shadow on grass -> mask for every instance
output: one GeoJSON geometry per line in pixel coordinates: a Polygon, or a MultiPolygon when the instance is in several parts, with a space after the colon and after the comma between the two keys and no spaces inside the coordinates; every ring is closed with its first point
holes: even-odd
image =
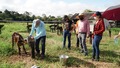
{"type": "Polygon", "coordinates": [[[99,44],[101,45],[108,46],[110,44],[99,44]]]}
{"type": "MultiPolygon", "coordinates": [[[[64,66],[69,67],[78,67],[82,66],[92,68],[96,68],[96,67],[93,63],[85,61],[75,57],[69,57],[64,66]]],[[[45,59],[44,60],[49,63],[61,62],[60,61],[59,56],[54,56],[46,55],[45,59]]]]}
{"type": "Polygon", "coordinates": [[[78,58],[72,57],[71,57],[69,58],[68,59],[66,63],[66,66],[69,67],[80,67],[80,65],[82,65],[86,67],[93,68],[97,67],[92,63],[82,60],[78,58]]]}
{"type": "MultiPolygon", "coordinates": [[[[105,62],[113,63],[113,62],[118,60],[119,58],[120,60],[120,55],[113,51],[107,50],[100,50],[100,61],[105,62]]],[[[92,58],[92,53],[93,53],[92,49],[88,49],[89,53],[91,57],[90,57],[86,59],[92,58]]]]}
{"type": "Polygon", "coordinates": [[[54,62],[54,63],[59,61],[59,57],[58,56],[54,56],[46,55],[45,60],[46,61],[52,63],[50,62],[54,62]]]}
{"type": "Polygon", "coordinates": [[[103,59],[101,60],[105,62],[109,62],[113,63],[113,62],[118,60],[119,59],[116,59],[120,57],[120,54],[119,56],[116,52],[112,51],[108,51],[110,50],[106,51],[100,51],[100,55],[101,55],[103,59]]]}

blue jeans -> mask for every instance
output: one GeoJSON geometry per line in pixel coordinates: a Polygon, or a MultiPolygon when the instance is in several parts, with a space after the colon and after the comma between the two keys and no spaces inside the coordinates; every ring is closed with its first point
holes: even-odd
{"type": "Polygon", "coordinates": [[[69,30],[64,30],[63,35],[63,49],[65,47],[66,43],[66,38],[68,35],[68,48],[72,47],[71,46],[71,34],[69,30]]]}
{"type": "Polygon", "coordinates": [[[92,57],[94,60],[96,55],[96,59],[100,60],[99,59],[99,53],[100,55],[99,45],[102,38],[102,36],[96,35],[95,34],[93,41],[93,53],[92,57]]]}
{"type": "Polygon", "coordinates": [[[39,54],[40,53],[39,44],[41,42],[42,51],[41,55],[45,55],[45,48],[46,36],[43,36],[37,39],[36,40],[36,45],[35,49],[36,47],[36,52],[39,54]]]}

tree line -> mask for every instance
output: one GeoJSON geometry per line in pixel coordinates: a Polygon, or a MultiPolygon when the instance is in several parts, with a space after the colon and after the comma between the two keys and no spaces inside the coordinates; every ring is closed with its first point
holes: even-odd
{"type": "Polygon", "coordinates": [[[35,19],[36,18],[37,18],[44,21],[61,21],[62,19],[62,17],[61,16],[57,16],[57,17],[51,15],[47,16],[45,15],[47,14],[42,14],[42,16],[31,15],[33,14],[30,12],[25,11],[25,12],[21,14],[18,12],[14,11],[10,11],[6,9],[7,10],[2,11],[4,12],[0,11],[0,20],[9,21],[31,21],[35,19]]]}
{"type": "MultiPolygon", "coordinates": [[[[43,21],[61,21],[62,19],[62,17],[61,16],[57,16],[57,17],[51,15],[47,16],[46,14],[42,14],[42,16],[37,16],[35,15],[30,12],[26,11],[24,13],[20,13],[16,11],[10,11],[6,9],[7,10],[1,11],[0,12],[0,22],[3,21],[32,21],[37,18],[38,19],[42,20],[43,21]]],[[[85,12],[91,12],[91,10],[87,9],[85,10],[83,11],[85,12]]],[[[69,18],[70,17],[74,14],[68,14],[69,18]]]]}

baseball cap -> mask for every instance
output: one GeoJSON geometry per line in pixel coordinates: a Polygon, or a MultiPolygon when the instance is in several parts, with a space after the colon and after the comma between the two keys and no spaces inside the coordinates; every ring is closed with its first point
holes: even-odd
{"type": "Polygon", "coordinates": [[[98,11],[96,12],[92,15],[93,17],[97,16],[101,16],[101,12],[98,11]]]}

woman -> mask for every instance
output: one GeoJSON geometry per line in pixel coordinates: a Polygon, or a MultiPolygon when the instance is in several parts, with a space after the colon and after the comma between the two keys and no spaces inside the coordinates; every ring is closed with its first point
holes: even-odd
{"type": "Polygon", "coordinates": [[[68,35],[68,48],[70,51],[71,47],[71,35],[72,25],[73,23],[72,22],[66,14],[64,17],[63,30],[63,39],[64,37],[63,42],[63,49],[65,47],[66,43],[66,38],[68,35]]]}
{"type": "Polygon", "coordinates": [[[86,20],[84,15],[80,15],[79,17],[78,24],[78,33],[79,31],[78,36],[81,46],[81,52],[86,54],[85,55],[86,57],[88,54],[86,43],[86,37],[89,37],[90,31],[90,25],[88,21],[89,20],[86,20]]]}
{"type": "Polygon", "coordinates": [[[92,15],[96,21],[95,24],[93,34],[93,45],[92,43],[93,47],[93,53],[92,58],[93,62],[94,60],[99,61],[100,57],[99,56],[100,54],[99,45],[102,38],[103,33],[105,30],[104,22],[102,16],[100,12],[96,12],[92,15]]]}

